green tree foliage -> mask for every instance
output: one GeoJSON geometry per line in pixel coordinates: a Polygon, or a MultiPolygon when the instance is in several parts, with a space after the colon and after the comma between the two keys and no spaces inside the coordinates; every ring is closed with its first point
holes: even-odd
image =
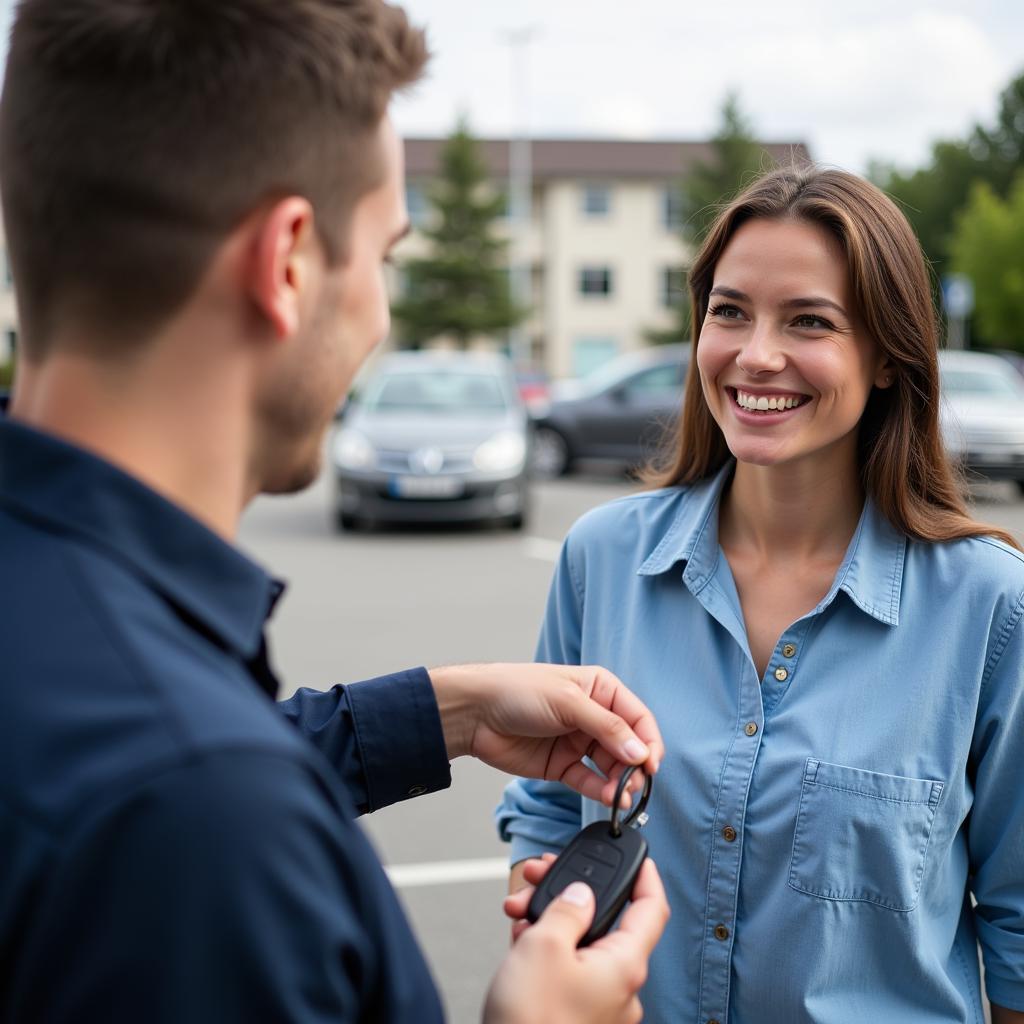
{"type": "MultiPolygon", "coordinates": [[[[684,243],[692,249],[698,248],[722,206],[759,174],[770,165],[770,158],[756,140],[735,94],[730,93],[723,102],[718,129],[710,142],[711,156],[709,160],[697,163],[678,184],[682,214],[681,232],[684,243]]],[[[645,339],[652,344],[664,344],[689,341],[691,334],[691,311],[688,291],[684,289],[674,309],[674,321],[668,329],[649,329],[644,332],[645,339]]]]}
{"type": "Polygon", "coordinates": [[[494,236],[494,223],[505,208],[505,198],[487,185],[487,172],[466,123],[462,121],[442,149],[440,174],[427,191],[435,215],[422,229],[432,246],[428,256],[403,261],[404,293],[392,305],[393,317],[400,324],[403,343],[417,345],[440,335],[449,335],[464,346],[474,335],[501,333],[521,321],[527,312],[516,307],[510,298],[505,259],[506,242],[494,236]]]}
{"type": "Polygon", "coordinates": [[[723,103],[719,128],[711,141],[711,159],[694,165],[681,182],[684,238],[694,246],[700,245],[722,206],[770,164],[770,159],[755,139],[748,121],[740,109],[738,97],[731,92],[723,103]]]}
{"type": "Polygon", "coordinates": [[[978,125],[962,140],[943,140],[933,145],[930,161],[925,167],[906,173],[884,166],[875,166],[871,178],[899,202],[918,235],[926,255],[940,275],[949,271],[951,262],[950,244],[957,213],[965,206],[976,182],[986,182],[998,196],[1005,198],[1018,171],[1024,168],[1024,75],[1020,75],[1001,93],[996,123],[990,127],[978,125]]]}
{"type": "Polygon", "coordinates": [[[958,217],[950,245],[950,252],[955,269],[971,278],[975,288],[976,329],[985,339],[1002,347],[1011,347],[1024,351],[1024,172],[1018,174],[1004,200],[988,182],[975,182],[968,204],[958,217]]]}

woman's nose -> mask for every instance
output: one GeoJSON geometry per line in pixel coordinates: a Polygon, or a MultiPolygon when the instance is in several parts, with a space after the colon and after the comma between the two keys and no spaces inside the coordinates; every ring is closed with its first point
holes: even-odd
{"type": "Polygon", "coordinates": [[[779,372],[786,366],[785,356],[780,341],[772,330],[766,327],[756,327],[749,334],[736,357],[736,366],[750,375],[779,372]]]}

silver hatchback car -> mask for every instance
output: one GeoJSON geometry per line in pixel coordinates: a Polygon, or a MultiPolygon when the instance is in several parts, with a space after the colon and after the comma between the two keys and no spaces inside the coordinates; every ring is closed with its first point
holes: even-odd
{"type": "Polygon", "coordinates": [[[961,463],[970,475],[996,480],[1012,480],[1024,493],[1024,381],[1003,358],[985,353],[947,350],[939,353],[942,399],[940,415],[944,439],[950,456],[961,463]]]}
{"type": "Polygon", "coordinates": [[[409,353],[386,355],[345,410],[332,439],[331,454],[335,479],[334,514],[338,527],[346,529],[378,523],[496,521],[516,530],[523,526],[528,510],[527,466],[530,446],[529,419],[518,393],[510,362],[505,357],[467,353],[409,353]]]}

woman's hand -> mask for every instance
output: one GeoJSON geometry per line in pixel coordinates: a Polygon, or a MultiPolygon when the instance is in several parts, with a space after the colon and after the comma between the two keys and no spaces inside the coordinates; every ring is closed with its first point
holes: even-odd
{"type": "Polygon", "coordinates": [[[537,1021],[558,1021],[565,1024],[637,1024],[644,1016],[637,994],[646,979],[648,960],[671,914],[654,861],[645,860],[629,903],[617,929],[582,950],[575,947],[593,920],[594,902],[592,891],[583,883],[575,883],[549,905],[536,923],[528,926],[523,919],[534,886],[555,859],[549,855],[542,859],[523,862],[530,885],[505,899],[505,911],[518,919],[515,943],[489,989],[484,1015],[484,1024],[530,1024],[537,1021]]]}
{"type": "MultiPolygon", "coordinates": [[[[429,670],[440,709],[449,758],[469,753],[492,766],[512,774],[562,782],[586,796],[610,805],[618,778],[626,765],[640,764],[649,775],[656,772],[665,748],[651,711],[614,675],[603,668],[538,664],[491,664],[447,667],[429,670]],[[605,778],[581,762],[587,755],[605,778]]],[[[631,792],[643,784],[639,773],[628,783],[631,792]]]]}

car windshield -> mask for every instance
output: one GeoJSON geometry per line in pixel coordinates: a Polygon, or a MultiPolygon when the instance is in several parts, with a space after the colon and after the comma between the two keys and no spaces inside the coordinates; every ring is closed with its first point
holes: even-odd
{"type": "Polygon", "coordinates": [[[505,412],[508,407],[507,397],[501,381],[495,376],[479,373],[419,371],[387,374],[377,379],[367,390],[363,407],[375,412],[464,413],[473,415],[505,412]]]}
{"type": "Polygon", "coordinates": [[[1013,379],[999,372],[978,369],[942,368],[941,373],[942,388],[948,393],[1021,398],[1023,389],[1013,379]]]}

